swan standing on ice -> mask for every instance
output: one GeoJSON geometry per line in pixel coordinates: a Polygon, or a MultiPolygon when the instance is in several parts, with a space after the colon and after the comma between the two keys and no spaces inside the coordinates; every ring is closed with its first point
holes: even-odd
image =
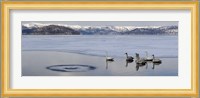
{"type": "Polygon", "coordinates": [[[159,59],[155,58],[154,54],[153,56],[152,54],[153,59],[152,62],[155,63],[161,63],[163,62],[159,59]]]}
{"type": "Polygon", "coordinates": [[[114,58],[110,57],[108,57],[108,52],[106,50],[106,61],[114,61],[114,58]]]}
{"type": "Polygon", "coordinates": [[[145,51],[146,55],[145,61],[153,61],[153,57],[149,57],[148,54],[148,53],[149,52],[145,51]]]}
{"type": "Polygon", "coordinates": [[[140,59],[139,55],[140,54],[136,53],[136,62],[135,60],[136,64],[143,65],[147,64],[146,63],[145,59],[140,59]]]}
{"type": "Polygon", "coordinates": [[[128,53],[125,53],[127,58],[126,57],[126,61],[130,62],[134,62],[133,61],[134,58],[132,56],[128,56],[128,53]]]}

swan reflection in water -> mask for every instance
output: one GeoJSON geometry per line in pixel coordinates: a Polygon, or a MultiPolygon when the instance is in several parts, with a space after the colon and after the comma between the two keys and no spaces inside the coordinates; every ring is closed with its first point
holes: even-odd
{"type": "Polygon", "coordinates": [[[145,64],[140,64],[136,63],[136,71],[138,71],[140,67],[143,67],[147,65],[147,63],[145,64]]]}
{"type": "MultiPolygon", "coordinates": [[[[115,61],[106,61],[106,69],[108,69],[109,64],[115,61]]],[[[126,61],[125,67],[128,67],[128,64],[134,62],[132,61],[126,61]]]]}
{"type": "Polygon", "coordinates": [[[109,63],[111,63],[115,61],[110,61],[106,60],[106,71],[108,69],[109,63]]]}
{"type": "Polygon", "coordinates": [[[142,67],[146,66],[146,69],[148,69],[148,65],[151,64],[152,64],[152,69],[154,70],[156,65],[160,65],[161,63],[162,62],[158,63],[148,62],[145,64],[137,64],[136,62],[136,71],[138,71],[140,67],[142,67]]]}
{"type": "MultiPolygon", "coordinates": [[[[138,71],[140,67],[142,67],[146,66],[146,69],[148,69],[148,66],[151,65],[152,65],[152,69],[154,70],[156,65],[160,65],[162,63],[154,63],[150,61],[148,61],[144,64],[141,64],[135,63],[136,65],[136,71],[138,71]]],[[[110,64],[115,61],[106,61],[106,71],[108,69],[109,65],[110,64]]],[[[125,67],[128,68],[129,64],[134,62],[132,61],[126,61],[125,67]]]]}
{"type": "Polygon", "coordinates": [[[160,65],[161,63],[162,62],[158,63],[153,63],[153,65],[152,69],[155,69],[155,65],[160,65]]]}
{"type": "Polygon", "coordinates": [[[126,65],[124,66],[128,67],[128,64],[134,62],[132,61],[126,61],[126,65]]]}

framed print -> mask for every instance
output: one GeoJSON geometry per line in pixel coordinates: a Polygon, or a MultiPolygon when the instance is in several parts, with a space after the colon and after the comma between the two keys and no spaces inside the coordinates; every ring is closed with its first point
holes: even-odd
{"type": "Polygon", "coordinates": [[[2,93],[3,96],[198,96],[198,62],[198,11],[198,2],[97,2],[8,2],[2,2],[2,22],[2,52],[2,93]]]}

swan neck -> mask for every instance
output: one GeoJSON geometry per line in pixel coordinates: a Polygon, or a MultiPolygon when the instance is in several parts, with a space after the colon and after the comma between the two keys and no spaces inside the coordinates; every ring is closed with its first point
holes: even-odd
{"type": "Polygon", "coordinates": [[[146,50],[146,57],[148,57],[148,52],[146,50]]]}
{"type": "Polygon", "coordinates": [[[153,59],[155,59],[155,56],[153,54],[153,59]]]}
{"type": "Polygon", "coordinates": [[[128,58],[128,54],[126,54],[127,59],[128,58]]]}
{"type": "Polygon", "coordinates": [[[140,59],[139,55],[136,55],[136,59],[139,60],[140,60],[140,59]]]}
{"type": "Polygon", "coordinates": [[[108,56],[108,52],[106,50],[106,59],[108,56]]]}

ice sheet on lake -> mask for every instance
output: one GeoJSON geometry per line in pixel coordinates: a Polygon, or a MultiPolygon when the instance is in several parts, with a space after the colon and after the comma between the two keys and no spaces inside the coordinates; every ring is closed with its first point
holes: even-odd
{"type": "Polygon", "coordinates": [[[39,50],[42,51],[54,51],[69,52],[83,54],[88,55],[101,56],[105,56],[107,51],[109,56],[116,57],[124,57],[126,52],[130,55],[134,56],[136,54],[134,53],[138,53],[142,56],[145,56],[145,51],[148,51],[149,55],[153,54],[157,57],[178,57],[178,36],[174,36],[146,35],[113,35],[115,36],[109,35],[98,35],[100,36],[94,35],[23,35],[22,38],[22,50],[25,51],[39,50]]]}

